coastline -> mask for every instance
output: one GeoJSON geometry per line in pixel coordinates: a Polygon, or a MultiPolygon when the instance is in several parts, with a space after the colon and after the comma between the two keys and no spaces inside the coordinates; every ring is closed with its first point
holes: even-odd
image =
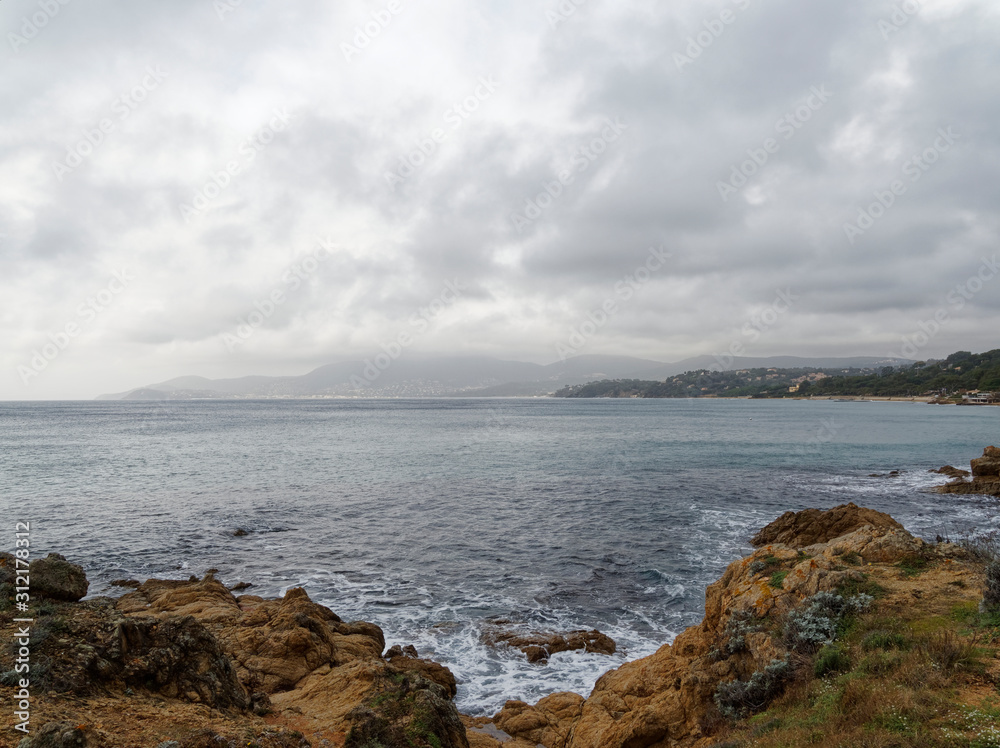
{"type": "MultiPolygon", "coordinates": [[[[408,647],[385,648],[385,637],[375,624],[343,621],[332,610],[312,602],[306,589],[292,588],[279,598],[267,599],[225,588],[210,572],[200,579],[115,583],[126,591],[120,598],[88,598],[85,571],[58,556],[32,561],[31,659],[43,666],[29,692],[34,735],[18,748],[115,748],[148,744],[168,748],[362,746],[446,748],[620,748],[624,746],[708,746],[754,725],[745,720],[765,708],[806,709],[793,695],[803,688],[827,688],[825,679],[809,677],[804,662],[819,663],[820,648],[800,650],[788,644],[787,623],[824,593],[849,601],[862,590],[883,590],[871,610],[857,610],[859,626],[876,613],[910,616],[915,625],[938,610],[974,611],[982,585],[982,564],[966,549],[947,542],[928,543],[913,536],[888,515],[848,504],[824,511],[787,512],[752,538],[756,551],[736,561],[706,590],[705,617],[655,653],[605,672],[589,695],[553,692],[534,704],[510,700],[495,716],[475,718],[459,714],[454,703],[457,681],[448,669],[408,647]],[[732,694],[765,673],[780,673],[780,686],[752,708],[732,694]]],[[[974,479],[1000,484],[1000,450],[990,448],[972,464],[974,479]]],[[[949,685],[1000,683],[1000,673],[991,667],[950,676],[949,685]]],[[[849,654],[844,667],[866,668],[865,645],[848,637],[841,646],[849,654]]],[[[551,638],[513,644],[529,658],[560,644],[551,638]]],[[[0,614],[3,636],[14,640],[18,624],[10,610],[0,614]]],[[[19,683],[8,674],[0,679],[0,694],[14,701],[19,683]]],[[[950,705],[974,710],[978,703],[964,691],[950,705]]],[[[0,565],[4,584],[11,584],[12,556],[5,555],[0,565]]],[[[597,631],[583,639],[609,649],[597,631]]]]}

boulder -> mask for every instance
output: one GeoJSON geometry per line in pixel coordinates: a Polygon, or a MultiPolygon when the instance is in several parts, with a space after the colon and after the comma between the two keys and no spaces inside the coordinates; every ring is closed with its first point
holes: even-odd
{"type": "Polygon", "coordinates": [[[502,710],[493,719],[494,724],[506,734],[520,738],[533,745],[543,745],[553,748],[564,748],[567,744],[573,725],[580,717],[585,699],[577,693],[561,692],[542,698],[535,707],[520,701],[508,701],[502,710]]]}
{"type": "Polygon", "coordinates": [[[454,698],[457,693],[457,684],[454,674],[446,667],[434,661],[420,658],[415,648],[411,646],[401,647],[397,645],[388,650],[385,655],[385,659],[390,663],[390,670],[395,673],[417,675],[437,684],[443,688],[450,698],[454,698]]]}
{"type": "Polygon", "coordinates": [[[417,675],[410,677],[378,677],[368,701],[347,714],[351,725],[344,744],[345,748],[368,748],[372,746],[408,746],[414,748],[469,748],[465,727],[455,707],[441,687],[417,675]]]}
{"type": "Polygon", "coordinates": [[[568,651],[582,651],[613,655],[617,649],[616,643],[608,636],[596,630],[578,630],[567,632],[526,632],[495,627],[487,630],[482,637],[482,641],[491,646],[505,645],[522,650],[530,663],[545,663],[552,654],[568,651]]]}
{"type": "Polygon", "coordinates": [[[943,475],[954,478],[963,478],[968,477],[972,474],[966,470],[962,470],[949,465],[947,465],[935,470],[930,470],[929,472],[943,475]]]}
{"type": "Polygon", "coordinates": [[[33,560],[30,564],[30,586],[32,596],[47,598],[60,601],[73,602],[79,601],[87,594],[89,583],[81,566],[69,562],[59,554],[51,553],[46,558],[33,560]]]}
{"type": "MultiPolygon", "coordinates": [[[[971,460],[971,480],[966,480],[960,475],[955,480],[936,489],[938,493],[951,494],[989,495],[1000,497],[1000,448],[991,446],[984,449],[983,457],[971,460]]],[[[969,472],[960,471],[967,477],[969,472]]]]}
{"type": "Polygon", "coordinates": [[[163,697],[224,709],[247,710],[251,702],[239,680],[234,666],[215,637],[201,624],[189,616],[165,620],[127,617],[116,611],[111,600],[101,598],[74,604],[59,604],[54,612],[37,620],[31,633],[35,659],[47,664],[38,677],[39,684],[52,691],[99,697],[124,688],[155,693],[163,697]]]}
{"type": "Polygon", "coordinates": [[[312,672],[326,665],[336,666],[360,659],[380,658],[384,645],[384,635],[376,625],[364,622],[346,623],[326,607],[313,603],[302,588],[291,589],[281,599],[269,600],[247,595],[237,598],[211,574],[203,579],[185,582],[150,580],[118,601],[118,609],[133,616],[149,616],[161,619],[189,615],[206,625],[215,635],[236,664],[242,682],[251,690],[270,694],[289,689],[312,672]]]}
{"type": "Polygon", "coordinates": [[[985,448],[983,457],[971,461],[972,473],[973,479],[987,479],[1000,480],[1000,448],[993,446],[985,448]]]}
{"type": "Polygon", "coordinates": [[[902,525],[887,514],[850,503],[835,507],[829,510],[809,509],[798,512],[787,512],[758,532],[750,541],[753,546],[758,547],[779,543],[794,548],[799,548],[827,542],[867,525],[877,528],[903,530],[902,525]]]}

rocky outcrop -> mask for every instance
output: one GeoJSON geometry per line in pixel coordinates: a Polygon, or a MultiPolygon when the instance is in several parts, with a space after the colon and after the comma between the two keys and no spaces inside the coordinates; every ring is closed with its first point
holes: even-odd
{"type": "Polygon", "coordinates": [[[246,710],[252,703],[237,677],[236,670],[216,639],[207,629],[190,616],[162,620],[129,618],[116,611],[111,601],[105,598],[63,607],[55,614],[38,617],[31,631],[35,686],[43,685],[50,690],[84,696],[101,696],[127,688],[154,693],[160,696],[222,709],[246,710]]]}
{"type": "Polygon", "coordinates": [[[452,700],[458,688],[454,676],[445,666],[418,657],[415,648],[395,648],[384,658],[385,639],[380,627],[364,622],[346,622],[324,606],[312,602],[303,588],[293,588],[278,600],[249,595],[236,596],[210,573],[203,578],[180,581],[150,580],[124,596],[116,603],[119,611],[138,621],[172,621],[184,616],[203,625],[214,636],[233,663],[246,692],[263,696],[275,712],[291,714],[307,730],[357,735],[356,745],[365,745],[365,740],[389,739],[401,733],[414,734],[415,745],[466,747],[465,734],[452,700]]]}
{"type": "Polygon", "coordinates": [[[965,478],[971,475],[970,471],[959,469],[949,465],[947,465],[938,469],[929,471],[929,472],[943,475],[954,478],[965,478]]]}
{"type": "Polygon", "coordinates": [[[752,545],[759,547],[770,544],[780,543],[792,547],[803,547],[819,543],[824,543],[867,525],[877,528],[903,529],[901,525],[888,515],[871,509],[858,507],[853,502],[824,511],[817,509],[808,509],[798,512],[787,512],[758,532],[751,540],[752,545]]]}
{"type": "Polygon", "coordinates": [[[89,586],[86,576],[81,566],[69,562],[61,555],[53,553],[44,558],[30,561],[30,581],[31,595],[61,601],[76,602],[86,596],[89,586]]]}
{"type": "Polygon", "coordinates": [[[545,663],[553,654],[569,651],[584,651],[610,655],[616,652],[617,646],[613,639],[596,630],[578,630],[567,632],[525,632],[494,626],[487,629],[482,636],[483,642],[493,647],[503,645],[522,650],[530,663],[545,663]]]}
{"type": "Polygon", "coordinates": [[[443,688],[417,675],[399,677],[377,678],[372,697],[348,715],[353,723],[344,743],[345,748],[372,748],[376,746],[429,746],[435,748],[469,748],[465,727],[443,688]]]}
{"type": "MultiPolygon", "coordinates": [[[[850,504],[826,511],[810,510],[784,515],[755,536],[756,551],[730,564],[721,578],[706,589],[704,619],[653,654],[604,673],[589,696],[556,692],[533,705],[510,700],[493,719],[460,717],[454,706],[455,678],[445,667],[421,657],[412,646],[395,646],[384,655],[385,639],[377,625],[345,622],[297,588],[276,599],[234,594],[211,574],[183,581],[146,581],[116,601],[106,598],[40,605],[32,635],[33,686],[39,696],[36,724],[44,725],[23,748],[116,748],[167,743],[163,748],[305,748],[309,745],[438,748],[708,748],[727,714],[745,716],[767,702],[756,697],[750,710],[718,696],[737,694],[762,673],[770,673],[765,698],[775,698],[785,686],[781,674],[805,655],[798,637],[816,622],[816,605],[848,606],[876,568],[898,580],[916,561],[940,567],[938,589],[972,589],[948,570],[961,566],[962,550],[948,544],[927,545],[886,515],[850,504]]],[[[591,651],[614,651],[614,642],[593,630],[540,635],[497,628],[496,644],[539,648],[547,655],[574,646],[591,651]]],[[[901,581],[903,597],[892,602],[898,610],[922,598],[930,572],[917,582],[901,581]]],[[[0,615],[0,634],[8,638],[15,626],[11,614],[0,615]]],[[[11,696],[10,685],[0,678],[0,699],[11,696]]],[[[7,569],[0,556],[0,584],[7,569]]],[[[981,476],[994,468],[979,464],[981,476]]]]}
{"type": "MultiPolygon", "coordinates": [[[[939,493],[950,494],[972,494],[1000,496],[1000,448],[991,446],[985,448],[983,456],[971,461],[971,480],[964,480],[961,475],[954,481],[936,489],[939,493]]],[[[967,477],[970,473],[964,473],[967,477]]]]}
{"type": "Polygon", "coordinates": [[[384,636],[377,626],[362,622],[346,623],[326,607],[313,603],[304,590],[297,588],[288,591],[282,599],[270,600],[248,595],[237,597],[211,574],[202,579],[183,582],[150,580],[119,600],[118,609],[130,615],[165,619],[190,615],[211,630],[235,662],[241,679],[249,689],[271,694],[290,689],[309,674],[324,666],[335,667],[360,659],[379,659],[384,647],[384,636]]]}
{"type": "Polygon", "coordinates": [[[755,537],[762,546],[748,557],[731,563],[722,578],[706,589],[705,617],[700,625],[688,629],[651,656],[626,664],[601,676],[588,699],[574,694],[556,694],[533,705],[512,701],[492,720],[496,727],[527,745],[541,745],[547,748],[634,748],[711,745],[712,726],[721,722],[713,698],[722,683],[746,679],[790,654],[779,622],[818,592],[834,591],[862,581],[862,562],[894,563],[933,553],[924,542],[912,536],[886,515],[850,505],[823,512],[816,510],[786,514],[755,537]],[[781,538],[784,542],[768,541],[764,538],[781,538]]]}
{"type": "Polygon", "coordinates": [[[402,647],[397,645],[388,650],[385,654],[385,658],[390,664],[391,671],[403,675],[419,676],[442,687],[450,699],[457,695],[457,683],[455,677],[449,669],[431,660],[420,658],[415,648],[411,646],[402,647]]]}

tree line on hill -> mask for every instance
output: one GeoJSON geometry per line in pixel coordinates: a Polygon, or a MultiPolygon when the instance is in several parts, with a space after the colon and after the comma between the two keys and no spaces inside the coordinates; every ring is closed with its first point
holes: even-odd
{"type": "Polygon", "coordinates": [[[935,396],[958,399],[965,392],[1000,392],[1000,349],[983,353],[957,352],[942,360],[920,361],[908,366],[871,369],[745,369],[727,371],[699,370],[689,372],[661,381],[625,380],[607,380],[562,388],[553,396],[569,398],[673,398],[706,397],[747,397],[760,398],[861,396],[892,397],[935,396]]]}

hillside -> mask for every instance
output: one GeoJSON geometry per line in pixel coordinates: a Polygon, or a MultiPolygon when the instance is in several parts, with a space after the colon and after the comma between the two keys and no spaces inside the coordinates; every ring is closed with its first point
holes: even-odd
{"type": "Polygon", "coordinates": [[[868,369],[764,368],[717,371],[702,369],[656,381],[630,379],[608,380],[564,387],[555,393],[556,397],[581,398],[609,397],[622,398],[754,397],[771,398],[814,396],[875,397],[956,397],[971,391],[1000,391],[1000,349],[980,354],[958,352],[941,361],[919,362],[899,367],[888,366],[868,369]]]}

